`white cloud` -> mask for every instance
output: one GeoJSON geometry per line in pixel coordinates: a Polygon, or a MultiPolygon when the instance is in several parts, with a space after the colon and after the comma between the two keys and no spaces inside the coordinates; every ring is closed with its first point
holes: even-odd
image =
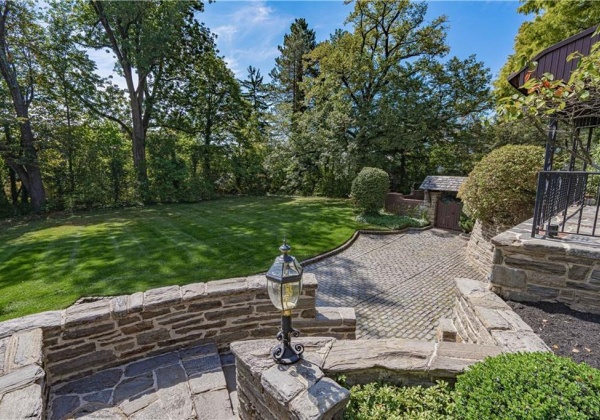
{"type": "Polygon", "coordinates": [[[226,42],[231,43],[235,35],[238,31],[237,27],[233,25],[222,25],[212,29],[212,32],[216,34],[218,38],[226,42]]]}
{"type": "Polygon", "coordinates": [[[213,32],[217,34],[217,46],[230,68],[238,78],[246,78],[246,68],[250,65],[261,69],[261,73],[266,75],[274,65],[274,60],[279,54],[276,45],[283,43],[283,36],[289,28],[293,20],[292,16],[277,12],[274,8],[267,5],[266,1],[237,2],[225,1],[207,5],[203,14],[199,16],[213,32]],[[220,6],[221,12],[217,12],[220,6]]]}

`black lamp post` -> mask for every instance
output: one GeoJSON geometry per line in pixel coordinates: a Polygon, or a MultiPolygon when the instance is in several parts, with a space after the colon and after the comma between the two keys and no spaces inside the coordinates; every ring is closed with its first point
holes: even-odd
{"type": "Polygon", "coordinates": [[[291,336],[298,337],[300,332],[292,328],[291,310],[297,306],[302,287],[302,279],[303,269],[296,259],[288,254],[291,249],[284,238],[284,244],[278,248],[283,254],[278,256],[269,270],[266,275],[267,281],[267,287],[270,299],[275,307],[282,311],[282,325],[281,330],[276,336],[280,343],[271,350],[272,357],[277,363],[284,364],[291,364],[300,360],[305,347],[301,344],[297,344],[291,345],[291,336]]]}

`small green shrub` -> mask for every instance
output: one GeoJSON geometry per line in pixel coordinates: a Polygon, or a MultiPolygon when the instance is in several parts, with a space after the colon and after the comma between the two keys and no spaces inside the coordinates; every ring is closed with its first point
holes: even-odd
{"type": "Polygon", "coordinates": [[[550,353],[518,353],[516,354],[503,354],[474,365],[458,378],[455,388],[456,418],[473,419],[600,419],[600,371],[585,364],[578,364],[567,358],[556,356],[550,353]]]}
{"type": "Polygon", "coordinates": [[[508,145],[495,150],[482,159],[475,167],[461,187],[459,192],[459,196],[468,208],[474,218],[497,225],[515,225],[533,216],[537,183],[537,173],[543,168],[544,151],[540,146],[508,145]]]}
{"type": "Polygon", "coordinates": [[[381,212],[377,213],[364,214],[357,217],[357,221],[369,224],[384,227],[393,230],[401,230],[410,227],[414,227],[418,228],[423,227],[429,224],[428,220],[421,218],[416,218],[407,216],[395,215],[381,212]]]}
{"type": "MultiPolygon", "coordinates": [[[[435,386],[425,388],[420,386],[410,387],[402,387],[379,383],[372,383],[364,385],[356,385],[350,388],[351,396],[350,401],[344,414],[344,419],[353,420],[380,420],[423,419],[451,419],[453,412],[452,392],[446,382],[438,382],[435,386]]],[[[341,385],[346,386],[343,381],[341,385]]]]}
{"type": "Polygon", "coordinates": [[[359,173],[352,183],[351,192],[351,196],[355,205],[362,213],[366,214],[370,213],[375,214],[384,207],[386,196],[389,190],[390,183],[388,174],[384,171],[377,168],[365,167],[359,173]]]}
{"type": "Polygon", "coordinates": [[[459,221],[459,226],[463,233],[470,233],[473,229],[476,220],[463,213],[461,213],[459,221]]]}

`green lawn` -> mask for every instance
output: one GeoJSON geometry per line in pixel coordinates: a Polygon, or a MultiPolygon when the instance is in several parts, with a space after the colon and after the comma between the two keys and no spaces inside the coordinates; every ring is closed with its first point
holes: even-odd
{"type": "Polygon", "coordinates": [[[66,307],[82,296],[121,295],[168,285],[178,285],[253,274],[267,270],[276,255],[284,234],[292,246],[292,254],[301,260],[335,248],[351,237],[357,228],[373,227],[356,221],[350,203],[346,200],[311,198],[260,197],[256,198],[232,198],[194,204],[164,205],[51,217],[43,221],[0,224],[0,320],[66,307]]]}

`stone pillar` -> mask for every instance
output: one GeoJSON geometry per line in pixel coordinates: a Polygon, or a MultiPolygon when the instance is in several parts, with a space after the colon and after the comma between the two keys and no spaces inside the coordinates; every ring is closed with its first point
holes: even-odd
{"type": "Polygon", "coordinates": [[[441,197],[441,192],[437,191],[433,191],[425,190],[424,195],[424,204],[427,209],[427,213],[432,226],[435,226],[435,221],[437,210],[437,203],[441,197]]]}
{"type": "Polygon", "coordinates": [[[322,370],[323,354],[320,353],[324,347],[330,346],[334,339],[322,338],[296,339],[305,344],[304,359],[292,365],[277,365],[270,356],[270,348],[276,343],[275,339],[238,342],[232,343],[231,349],[236,359],[236,377],[239,406],[238,412],[241,419],[281,420],[304,419],[341,419],[350,396],[350,392],[331,379],[325,377],[322,370]]]}

